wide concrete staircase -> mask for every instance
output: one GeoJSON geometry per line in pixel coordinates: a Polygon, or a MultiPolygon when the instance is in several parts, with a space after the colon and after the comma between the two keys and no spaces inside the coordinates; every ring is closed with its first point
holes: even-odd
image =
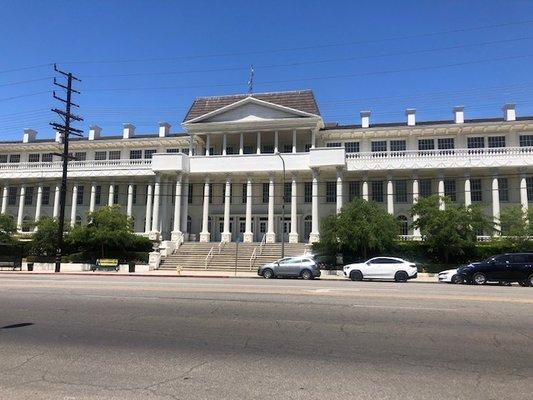
{"type": "MultiPolygon", "coordinates": [[[[235,271],[235,260],[237,255],[237,271],[245,271],[256,270],[258,266],[277,260],[281,257],[281,243],[265,244],[262,246],[258,243],[239,243],[238,248],[238,254],[236,254],[236,243],[226,243],[221,245],[214,243],[185,242],[173,254],[162,259],[160,269],[165,270],[175,269],[178,265],[187,270],[235,271]]],[[[295,256],[302,255],[308,247],[305,243],[285,243],[285,256],[295,256]]]]}

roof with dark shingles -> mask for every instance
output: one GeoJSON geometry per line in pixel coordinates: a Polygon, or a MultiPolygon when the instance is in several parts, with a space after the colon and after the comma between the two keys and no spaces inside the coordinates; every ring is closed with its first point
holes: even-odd
{"type": "Polygon", "coordinates": [[[321,115],[314,95],[311,90],[302,90],[300,91],[292,91],[265,93],[243,94],[207,97],[199,97],[195,99],[184,119],[184,123],[188,121],[206,114],[237,102],[250,96],[264,101],[316,115],[321,115]]]}

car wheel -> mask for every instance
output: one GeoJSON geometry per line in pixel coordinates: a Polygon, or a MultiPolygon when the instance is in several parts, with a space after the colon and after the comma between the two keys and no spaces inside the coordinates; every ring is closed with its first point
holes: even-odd
{"type": "Polygon", "coordinates": [[[486,275],[480,272],[476,272],[472,277],[472,282],[475,284],[480,285],[484,285],[487,281],[486,275]]]}
{"type": "Polygon", "coordinates": [[[313,279],[313,275],[312,275],[311,271],[307,270],[302,271],[301,276],[304,280],[309,280],[313,279]]]}
{"type": "Polygon", "coordinates": [[[270,269],[268,268],[263,271],[263,277],[266,279],[272,279],[274,276],[274,272],[270,269]]]}
{"type": "Polygon", "coordinates": [[[363,274],[358,270],[354,270],[350,272],[350,276],[349,276],[352,281],[362,281],[363,279],[363,274]]]}
{"type": "Polygon", "coordinates": [[[408,274],[404,271],[400,271],[396,272],[394,279],[397,282],[407,282],[408,278],[408,274]]]}
{"type": "Polygon", "coordinates": [[[461,282],[461,280],[459,276],[457,275],[453,275],[451,279],[451,283],[453,284],[457,284],[461,282]]]}
{"type": "Polygon", "coordinates": [[[529,286],[533,287],[533,274],[531,274],[528,278],[528,280],[526,282],[528,285],[529,286]]]}
{"type": "Polygon", "coordinates": [[[528,280],[524,280],[522,281],[518,281],[519,285],[523,287],[525,287],[529,286],[528,284],[528,280]]]}

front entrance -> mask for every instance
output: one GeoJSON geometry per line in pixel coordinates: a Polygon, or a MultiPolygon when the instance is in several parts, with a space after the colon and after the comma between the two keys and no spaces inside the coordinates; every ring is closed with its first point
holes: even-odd
{"type": "Polygon", "coordinates": [[[291,230],[291,222],[290,217],[285,217],[285,218],[284,222],[280,217],[279,220],[278,227],[282,227],[282,229],[278,229],[277,231],[278,233],[277,238],[278,236],[278,241],[281,241],[283,237],[283,241],[288,242],[289,240],[289,234],[291,230]]]}

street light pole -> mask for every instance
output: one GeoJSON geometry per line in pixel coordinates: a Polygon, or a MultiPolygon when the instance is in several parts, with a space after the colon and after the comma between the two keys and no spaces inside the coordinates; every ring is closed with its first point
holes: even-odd
{"type": "Polygon", "coordinates": [[[284,258],[285,252],[285,231],[284,233],[285,227],[285,201],[286,203],[285,194],[285,180],[286,176],[285,162],[280,152],[279,151],[275,153],[275,154],[279,156],[282,162],[283,170],[283,178],[282,191],[283,195],[282,199],[282,226],[281,231],[282,235],[281,240],[281,258],[284,258]]]}

